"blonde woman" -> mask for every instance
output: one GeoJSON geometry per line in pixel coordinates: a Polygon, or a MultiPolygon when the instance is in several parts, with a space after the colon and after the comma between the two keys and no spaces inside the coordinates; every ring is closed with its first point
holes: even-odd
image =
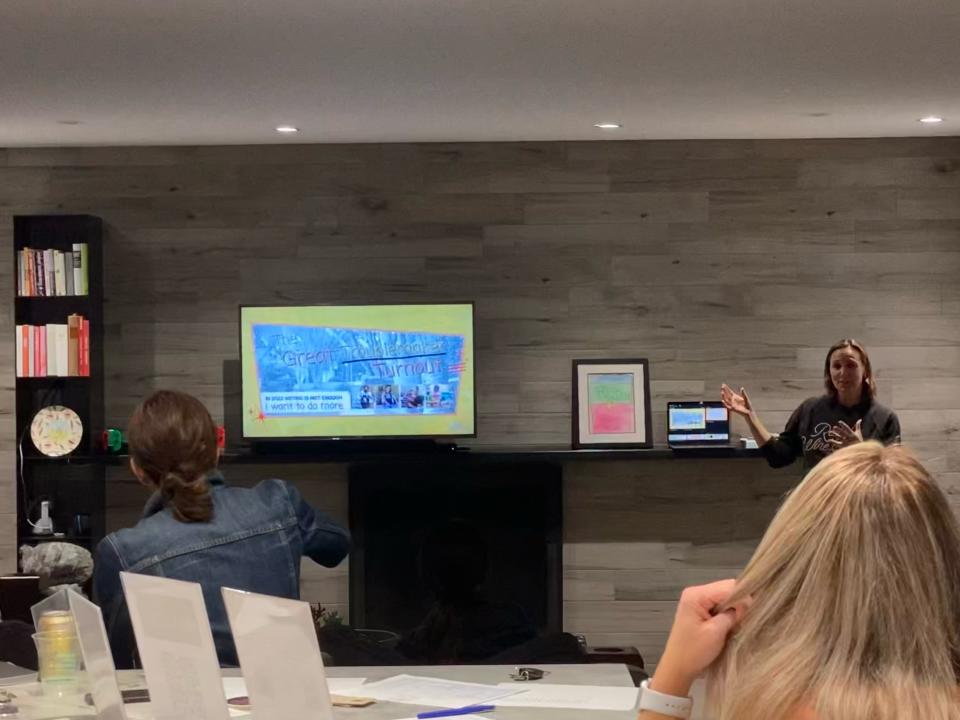
{"type": "Polygon", "coordinates": [[[653,692],[641,702],[640,720],[662,720],[690,715],[686,699],[694,678],[709,669],[707,706],[701,714],[710,720],[959,720],[958,672],[960,668],[960,530],[946,498],[917,459],[905,448],[868,441],[836,451],[812,470],[783,504],[739,580],[686,589],[682,596],[665,653],[649,686],[653,692]]]}

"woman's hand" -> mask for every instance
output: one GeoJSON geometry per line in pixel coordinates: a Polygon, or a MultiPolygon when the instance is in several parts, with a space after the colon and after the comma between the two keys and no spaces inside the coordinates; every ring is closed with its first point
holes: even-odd
{"type": "Polygon", "coordinates": [[[726,384],[722,384],[721,391],[721,400],[725,407],[730,411],[745,417],[749,417],[753,414],[753,410],[751,402],[744,388],[741,386],[739,394],[735,392],[726,384]]]}
{"type": "Polygon", "coordinates": [[[721,653],[732,630],[740,621],[746,609],[745,603],[724,612],[713,614],[731,595],[735,586],[733,578],[705,585],[686,588],[680,598],[671,632],[665,650],[650,686],[655,691],[678,696],[688,696],[693,681],[707,669],[721,653]]]}
{"type": "Polygon", "coordinates": [[[863,441],[862,428],[862,419],[857,421],[855,426],[851,429],[843,420],[833,426],[827,434],[826,439],[835,450],[850,445],[863,441]]]}

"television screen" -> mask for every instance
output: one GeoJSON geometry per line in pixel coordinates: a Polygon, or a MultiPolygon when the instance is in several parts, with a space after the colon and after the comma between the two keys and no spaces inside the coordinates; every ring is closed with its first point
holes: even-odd
{"type": "Polygon", "coordinates": [[[412,304],[367,306],[240,307],[243,420],[243,434],[247,439],[449,437],[475,435],[473,304],[412,304]]]}

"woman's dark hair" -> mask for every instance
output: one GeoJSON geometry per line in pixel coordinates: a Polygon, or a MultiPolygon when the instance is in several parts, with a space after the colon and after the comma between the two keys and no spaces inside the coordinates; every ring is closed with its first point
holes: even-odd
{"type": "Polygon", "coordinates": [[[864,367],[863,388],[864,398],[872,399],[876,396],[877,384],[873,374],[869,357],[863,346],[856,340],[847,338],[837,342],[827,351],[824,367],[824,382],[826,390],[830,397],[836,400],[838,393],[832,382],[830,371],[831,357],[835,351],[846,348],[851,348],[858,353],[864,367]]]}
{"type": "Polygon", "coordinates": [[[188,394],[176,391],[162,390],[154,393],[141,402],[131,417],[128,429],[128,444],[131,457],[146,478],[155,485],[172,510],[175,518],[183,522],[204,522],[212,519],[213,507],[206,475],[216,467],[218,458],[217,431],[209,412],[199,400],[188,394]]]}

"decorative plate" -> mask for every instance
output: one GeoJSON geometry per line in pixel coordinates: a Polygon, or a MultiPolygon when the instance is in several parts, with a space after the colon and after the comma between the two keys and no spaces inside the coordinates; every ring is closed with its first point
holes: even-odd
{"type": "Polygon", "coordinates": [[[55,457],[66,455],[76,449],[80,444],[83,428],[81,420],[77,413],[71,409],[60,405],[53,405],[41,409],[34,417],[31,426],[31,438],[36,448],[45,455],[55,457]]]}

